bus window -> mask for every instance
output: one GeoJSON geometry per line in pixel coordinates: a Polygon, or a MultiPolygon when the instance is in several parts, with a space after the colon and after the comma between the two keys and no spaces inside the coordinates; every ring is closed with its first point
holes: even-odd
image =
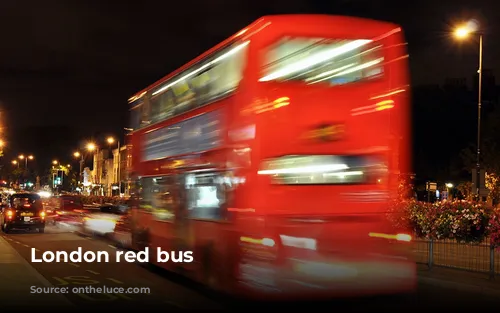
{"type": "Polygon", "coordinates": [[[175,100],[171,90],[169,89],[162,93],[154,96],[151,99],[151,115],[152,123],[158,122],[166,119],[174,114],[175,100]]]}
{"type": "Polygon", "coordinates": [[[141,125],[143,104],[142,103],[142,99],[141,99],[132,103],[132,105],[130,111],[130,122],[129,127],[132,129],[139,129],[141,125]]]}
{"type": "Polygon", "coordinates": [[[248,42],[243,43],[237,43],[230,45],[201,61],[195,65],[168,80],[161,86],[152,92],[151,105],[152,122],[158,122],[174,115],[178,115],[195,108],[208,104],[228,95],[236,89],[243,77],[243,73],[246,59],[246,49],[248,42]]]}
{"type": "Polygon", "coordinates": [[[140,207],[152,213],[156,220],[166,221],[167,220],[173,220],[175,216],[174,199],[170,186],[171,185],[169,177],[163,176],[165,177],[147,177],[141,179],[141,200],[140,207]]]}
{"type": "Polygon", "coordinates": [[[383,74],[383,62],[384,58],[382,53],[381,44],[367,40],[333,40],[325,39],[285,37],[270,47],[265,57],[263,77],[259,81],[302,81],[309,84],[326,83],[333,86],[346,84],[379,77],[383,74]]]}
{"type": "Polygon", "coordinates": [[[220,174],[212,173],[204,174],[190,174],[186,176],[185,185],[187,193],[187,205],[189,217],[199,219],[219,220],[224,218],[226,207],[226,191],[224,179],[220,174]]]}

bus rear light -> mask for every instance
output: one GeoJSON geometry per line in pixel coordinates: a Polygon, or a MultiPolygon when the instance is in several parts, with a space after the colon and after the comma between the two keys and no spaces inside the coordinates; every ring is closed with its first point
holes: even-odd
{"type": "Polygon", "coordinates": [[[393,240],[401,241],[405,242],[409,242],[412,240],[412,236],[407,234],[393,234],[375,233],[369,233],[369,236],[373,238],[379,238],[393,240]]]}

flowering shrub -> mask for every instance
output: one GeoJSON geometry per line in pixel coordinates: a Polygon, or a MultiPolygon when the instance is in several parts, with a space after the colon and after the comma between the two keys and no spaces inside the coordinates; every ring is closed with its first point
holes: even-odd
{"type": "Polygon", "coordinates": [[[476,243],[484,241],[489,236],[493,244],[500,246],[500,212],[485,204],[462,200],[460,201],[454,201],[438,202],[433,204],[415,201],[415,200],[401,200],[391,206],[390,220],[396,227],[409,229],[413,230],[417,237],[429,239],[454,239],[463,243],[476,243]]]}

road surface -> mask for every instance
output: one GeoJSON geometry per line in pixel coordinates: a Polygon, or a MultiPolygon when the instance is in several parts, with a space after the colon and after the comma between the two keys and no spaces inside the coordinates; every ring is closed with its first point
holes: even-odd
{"type": "MultiPolygon", "coordinates": [[[[162,271],[154,271],[133,263],[117,263],[113,260],[109,263],[31,263],[31,249],[35,248],[38,255],[45,251],[74,251],[78,246],[85,250],[106,251],[115,256],[116,248],[102,240],[84,237],[64,230],[47,228],[45,234],[20,232],[3,235],[14,248],[42,275],[56,287],[84,287],[88,286],[106,288],[118,287],[129,288],[147,288],[148,293],[129,293],[112,292],[107,294],[75,293],[67,294],[68,299],[80,308],[88,310],[107,308],[115,310],[124,309],[139,309],[188,310],[193,309],[216,310],[231,310],[247,308],[249,304],[212,295],[188,281],[173,275],[166,274],[162,271]]],[[[338,310],[340,306],[347,307],[353,311],[397,311],[413,309],[425,310],[442,308],[447,310],[460,309],[470,306],[477,310],[483,308],[500,307],[500,298],[474,294],[420,284],[417,294],[411,297],[398,298],[355,299],[347,301],[330,301],[311,303],[277,304],[277,309],[310,309],[320,305],[329,311],[338,310]]],[[[259,310],[269,308],[270,304],[253,303],[254,309],[259,310]]]]}

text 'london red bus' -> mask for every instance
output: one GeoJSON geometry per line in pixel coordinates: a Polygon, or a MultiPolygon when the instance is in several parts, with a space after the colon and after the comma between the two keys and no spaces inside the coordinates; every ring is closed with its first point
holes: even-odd
{"type": "Polygon", "coordinates": [[[132,210],[133,248],[140,250],[150,246],[152,263],[179,272],[218,290],[248,295],[305,296],[311,295],[348,296],[411,292],[415,289],[416,267],[405,252],[411,239],[406,230],[395,229],[387,222],[386,215],[390,200],[396,195],[399,174],[409,172],[410,153],[407,51],[401,28],[394,24],[352,17],[311,15],[281,15],[262,18],[166,77],[130,98],[131,126],[134,130],[129,136],[136,204],[132,210]],[[193,251],[194,261],[157,263],[155,254],[159,246],[164,251],[193,251]]]}

